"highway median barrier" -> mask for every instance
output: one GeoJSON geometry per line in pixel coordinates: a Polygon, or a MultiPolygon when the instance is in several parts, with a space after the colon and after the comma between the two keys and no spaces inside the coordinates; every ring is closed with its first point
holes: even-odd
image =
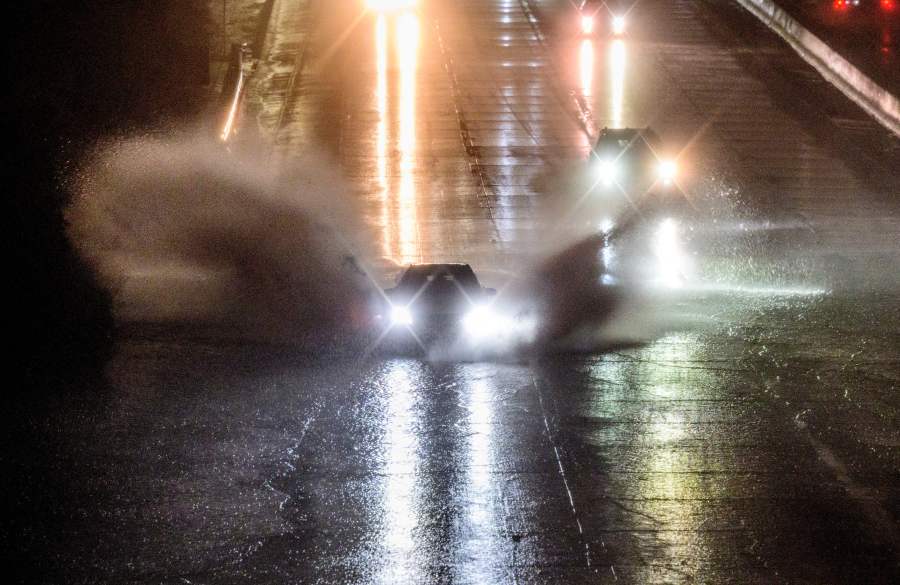
{"type": "Polygon", "coordinates": [[[865,74],[858,68],[809,30],[772,0],[737,0],[737,2],[786,40],[802,58],[812,65],[821,75],[897,136],[900,136],[900,100],[865,74]]]}
{"type": "Polygon", "coordinates": [[[239,44],[232,43],[227,68],[225,72],[217,107],[221,120],[215,129],[218,139],[222,142],[228,142],[235,133],[242,102],[247,86],[250,77],[256,69],[257,64],[263,53],[276,0],[265,0],[260,11],[252,42],[239,44]]]}
{"type": "Polygon", "coordinates": [[[223,142],[227,142],[234,134],[242,100],[246,87],[246,83],[254,68],[254,62],[251,49],[245,44],[232,44],[228,67],[226,71],[219,103],[219,110],[223,112],[223,119],[217,130],[218,139],[223,142]]]}

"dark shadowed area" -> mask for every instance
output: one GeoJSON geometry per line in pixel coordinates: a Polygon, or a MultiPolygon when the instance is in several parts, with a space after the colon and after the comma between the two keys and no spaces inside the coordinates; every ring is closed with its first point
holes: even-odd
{"type": "Polygon", "coordinates": [[[125,2],[85,1],[71,2],[27,2],[14,6],[6,17],[4,66],[11,81],[5,85],[3,134],[6,138],[6,198],[10,212],[7,218],[8,273],[6,336],[12,343],[13,380],[2,391],[6,423],[2,456],[4,505],[2,535],[5,550],[12,551],[14,576],[28,565],[19,565],[19,547],[10,545],[24,533],[51,533],[57,526],[53,520],[59,477],[42,471],[48,441],[41,428],[44,410],[61,394],[97,391],[99,371],[112,352],[113,326],[110,291],[98,283],[95,272],[76,255],[67,238],[63,211],[73,195],[67,187],[70,175],[99,138],[126,132],[156,131],[197,115],[207,82],[207,26],[206,3],[189,1],[137,1],[125,2]],[[71,382],[76,375],[84,382],[71,382]]]}
{"type": "Polygon", "coordinates": [[[74,255],[66,238],[62,211],[72,195],[67,188],[67,177],[99,138],[124,132],[160,130],[196,114],[203,105],[199,100],[208,81],[207,10],[203,2],[35,2],[18,6],[12,13],[6,37],[11,51],[6,63],[13,80],[6,120],[11,148],[13,222],[10,241],[16,279],[14,306],[21,308],[14,328],[26,373],[45,373],[47,360],[52,360],[54,371],[65,365],[76,367],[96,365],[102,361],[111,331],[109,294],[97,286],[91,271],[74,255]]]}

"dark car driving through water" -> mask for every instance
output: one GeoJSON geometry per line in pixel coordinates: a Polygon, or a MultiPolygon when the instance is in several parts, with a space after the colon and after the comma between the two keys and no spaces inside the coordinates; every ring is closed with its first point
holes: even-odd
{"type": "Polygon", "coordinates": [[[383,330],[382,345],[387,348],[405,350],[428,349],[437,346],[451,346],[461,343],[473,346],[488,342],[508,334],[515,324],[499,314],[493,307],[497,290],[482,286],[470,265],[461,263],[411,264],[400,277],[395,287],[385,290],[385,299],[375,318],[383,330]]]}

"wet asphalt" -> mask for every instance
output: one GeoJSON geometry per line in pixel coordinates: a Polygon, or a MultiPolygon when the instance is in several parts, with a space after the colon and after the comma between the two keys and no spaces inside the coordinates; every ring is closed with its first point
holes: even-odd
{"type": "Polygon", "coordinates": [[[59,401],[39,425],[44,438],[32,475],[54,478],[34,498],[50,510],[21,541],[51,582],[88,583],[896,583],[900,577],[900,357],[900,300],[894,280],[900,230],[898,142],[821,80],[778,39],[733,5],[702,0],[642,0],[629,11],[627,35],[579,37],[572,5],[548,0],[426,1],[415,11],[365,13],[337,2],[283,0],[276,3],[262,60],[253,79],[240,132],[269,144],[271,163],[287,168],[311,147],[338,167],[377,248],[367,254],[386,285],[400,266],[413,262],[469,261],[488,286],[499,286],[541,252],[554,251],[597,227],[586,210],[554,217],[556,231],[547,231],[548,207],[579,209],[560,179],[586,157],[598,128],[651,125],[683,154],[681,182],[709,233],[692,253],[697,272],[675,292],[621,316],[622,341],[590,352],[521,355],[486,361],[431,361],[414,357],[317,353],[139,330],[124,335],[97,393],[74,393],[59,401]]]}

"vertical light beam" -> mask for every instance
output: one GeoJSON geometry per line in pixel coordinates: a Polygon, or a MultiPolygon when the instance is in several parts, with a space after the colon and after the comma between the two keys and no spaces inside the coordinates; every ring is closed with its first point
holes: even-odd
{"type": "Polygon", "coordinates": [[[399,113],[400,117],[399,140],[400,164],[399,213],[399,260],[402,265],[418,261],[421,257],[419,246],[416,196],[414,174],[416,163],[416,90],[417,56],[419,41],[419,20],[417,15],[410,11],[397,16],[397,40],[396,47],[400,73],[399,113]]]}
{"type": "Polygon", "coordinates": [[[620,39],[612,40],[610,52],[611,90],[611,121],[610,126],[613,128],[623,128],[623,123],[624,90],[625,86],[626,66],[626,53],[624,41],[620,39]]]}
{"type": "Polygon", "coordinates": [[[588,97],[592,94],[594,67],[594,46],[591,40],[586,39],[581,41],[579,57],[580,81],[581,91],[583,96],[588,97]]]}
{"type": "Polygon", "coordinates": [[[387,82],[388,66],[387,23],[386,18],[383,14],[379,14],[375,22],[376,80],[376,104],[378,115],[378,121],[376,131],[376,159],[378,186],[380,193],[383,256],[392,257],[393,253],[393,244],[387,172],[387,82]]]}

